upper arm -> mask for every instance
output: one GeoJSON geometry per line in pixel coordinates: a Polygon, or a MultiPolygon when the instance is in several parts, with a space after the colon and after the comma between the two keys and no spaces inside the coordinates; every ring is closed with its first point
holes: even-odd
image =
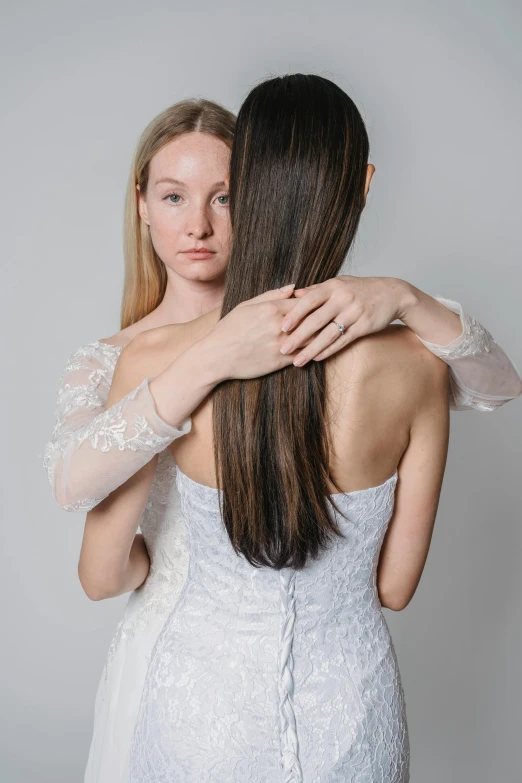
{"type": "Polygon", "coordinates": [[[82,347],[69,357],[62,374],[57,397],[55,425],[50,438],[46,445],[43,462],[56,499],[63,508],[76,507],[68,505],[67,493],[64,489],[65,482],[64,469],[70,460],[65,458],[75,449],[83,434],[105,409],[114,367],[116,353],[114,347],[95,343],[91,343],[82,347]]]}
{"type": "Polygon", "coordinates": [[[141,382],[147,375],[145,368],[140,360],[146,356],[145,350],[146,346],[146,342],[141,335],[137,335],[128,345],[123,348],[115,368],[107,401],[107,407],[110,407],[118,402],[141,383],[141,382]]]}
{"type": "Polygon", "coordinates": [[[394,512],[387,531],[380,554],[378,577],[379,594],[383,605],[393,609],[402,609],[409,603],[418,585],[427,557],[439,501],[446,461],[449,435],[448,370],[441,360],[427,354],[422,358],[421,376],[417,406],[412,421],[409,443],[401,459],[398,470],[399,478],[396,491],[394,512]]]}

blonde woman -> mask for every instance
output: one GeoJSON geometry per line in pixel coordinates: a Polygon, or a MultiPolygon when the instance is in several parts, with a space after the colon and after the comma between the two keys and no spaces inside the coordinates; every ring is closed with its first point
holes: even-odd
{"type": "MultiPolygon", "coordinates": [[[[116,405],[106,405],[115,365],[123,349],[141,332],[174,323],[187,322],[205,313],[198,326],[202,338],[213,326],[223,293],[230,246],[227,175],[235,118],[224,109],[209,101],[186,101],[165,111],[148,126],[138,144],[128,188],[125,230],[126,277],[122,308],[122,330],[112,337],[83,346],[68,361],[60,384],[56,426],[46,452],[46,463],[56,499],[67,510],[91,510],[88,516],[80,562],[80,578],[88,595],[95,600],[133,591],[110,648],[96,700],[94,729],[85,781],[111,782],[128,780],[128,752],[149,654],[185,579],[188,562],[187,542],[172,467],[165,449],[191,427],[190,416],[175,428],[162,418],[156,406],[158,399],[184,394],[182,378],[174,382],[167,370],[157,375],[153,395],[148,376],[116,405]],[[141,532],[127,530],[128,548],[116,571],[100,552],[109,553],[114,527],[100,528],[100,519],[117,499],[123,483],[128,493],[134,475],[158,454],[153,490],[140,522],[141,532]],[[107,546],[99,546],[104,535],[107,546]]],[[[285,303],[285,326],[293,361],[299,362],[299,348],[306,361],[325,359],[358,337],[383,329],[396,319],[402,320],[431,351],[446,361],[450,370],[450,396],[452,408],[491,410],[521,394],[522,384],[513,365],[487,331],[451,300],[437,300],[396,278],[358,278],[343,276],[297,291],[291,300],[288,292],[267,292],[265,296],[285,303]]],[[[264,337],[245,331],[222,335],[236,345],[243,340],[243,353],[236,351],[238,366],[232,370],[240,378],[245,354],[264,337]]],[[[273,324],[267,314],[266,336],[273,324]]]]}

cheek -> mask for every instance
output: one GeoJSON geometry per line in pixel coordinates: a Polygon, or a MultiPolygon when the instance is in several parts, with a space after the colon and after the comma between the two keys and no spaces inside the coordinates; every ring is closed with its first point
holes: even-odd
{"type": "Polygon", "coordinates": [[[175,214],[170,214],[165,210],[160,207],[149,210],[150,230],[151,238],[156,251],[162,259],[169,255],[175,254],[179,249],[180,243],[179,239],[181,231],[180,223],[175,214]]]}
{"type": "Polygon", "coordinates": [[[165,208],[163,204],[159,204],[149,209],[149,217],[151,233],[157,236],[175,235],[179,229],[179,220],[176,220],[176,213],[165,208]]]}

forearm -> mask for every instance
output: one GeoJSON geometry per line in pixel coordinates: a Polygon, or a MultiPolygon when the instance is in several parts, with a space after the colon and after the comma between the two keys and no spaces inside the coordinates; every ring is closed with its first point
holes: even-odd
{"type": "Polygon", "coordinates": [[[154,398],[157,412],[162,419],[174,427],[180,426],[219,383],[227,378],[225,358],[211,339],[204,338],[188,348],[175,359],[169,366],[150,381],[150,391],[154,398]]]}
{"type": "Polygon", "coordinates": [[[432,297],[405,283],[403,288],[404,302],[401,318],[415,333],[428,350],[441,359],[450,367],[450,407],[455,410],[476,410],[491,411],[522,394],[522,381],[515,365],[482,324],[463,310],[459,303],[442,297],[432,297]]]}
{"type": "Polygon", "coordinates": [[[463,332],[461,321],[458,315],[434,298],[409,283],[401,280],[402,288],[403,305],[399,317],[421,340],[443,346],[447,345],[460,336],[463,332]]]}
{"type": "Polygon", "coordinates": [[[149,559],[143,539],[137,532],[149,495],[157,464],[157,456],[135,475],[87,514],[78,568],[78,572],[81,584],[89,598],[97,600],[116,596],[138,587],[146,578],[149,568],[149,559]]]}
{"type": "Polygon", "coordinates": [[[150,560],[143,535],[139,532],[135,537],[131,547],[128,560],[124,568],[120,578],[120,582],[115,592],[111,598],[134,590],[141,586],[147,577],[150,569],[150,560]]]}

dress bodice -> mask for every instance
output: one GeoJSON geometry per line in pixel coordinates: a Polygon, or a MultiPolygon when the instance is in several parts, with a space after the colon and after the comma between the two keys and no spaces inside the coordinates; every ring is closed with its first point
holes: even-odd
{"type": "MultiPolygon", "coordinates": [[[[319,578],[331,587],[339,572],[351,589],[365,589],[374,585],[378,555],[386,527],[393,510],[394,491],[397,478],[397,472],[381,485],[357,491],[329,495],[341,513],[333,512],[345,539],[335,537],[325,555],[315,561],[309,563],[302,573],[298,572],[302,586],[313,583],[315,590],[319,578]]],[[[212,571],[214,564],[220,573],[221,583],[225,589],[232,581],[247,579],[250,586],[256,583],[256,574],[263,573],[259,578],[260,589],[270,591],[279,585],[280,579],[277,571],[268,568],[254,569],[244,557],[237,555],[233,549],[221,518],[219,500],[220,490],[200,484],[186,475],[177,467],[176,483],[180,498],[182,513],[186,521],[191,557],[192,576],[206,581],[215,579],[212,571]],[[224,578],[228,572],[230,583],[224,578]]],[[[262,601],[270,596],[262,595],[262,601]]]]}
{"type": "Polygon", "coordinates": [[[377,487],[330,496],[339,510],[331,509],[344,537],[335,537],[326,551],[302,569],[255,567],[234,551],[220,515],[219,490],[199,484],[177,469],[176,483],[187,533],[190,567],[179,598],[164,625],[151,657],[131,752],[131,782],[167,781],[296,782],[305,780],[402,783],[407,780],[408,742],[402,690],[395,655],[376,590],[376,570],[380,548],[393,510],[397,473],[377,487]]]}

